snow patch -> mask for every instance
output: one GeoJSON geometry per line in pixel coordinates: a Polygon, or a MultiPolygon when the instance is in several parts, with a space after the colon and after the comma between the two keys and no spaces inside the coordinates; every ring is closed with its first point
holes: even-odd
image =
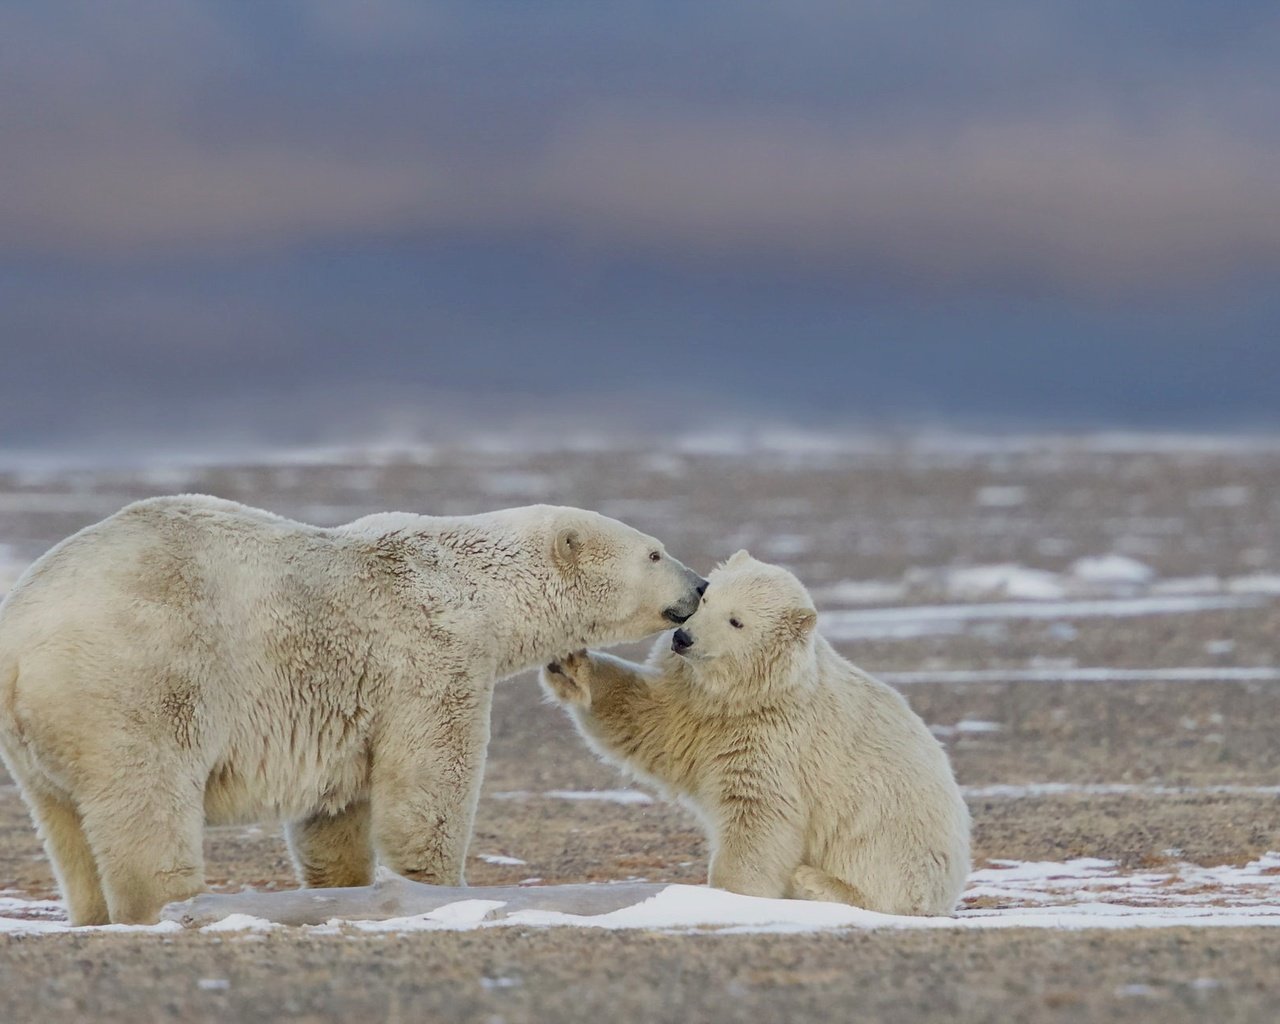
{"type": "Polygon", "coordinates": [[[822,631],[829,641],[846,641],[872,639],[889,639],[961,632],[965,622],[1007,619],[1041,620],[1148,616],[1189,613],[1256,606],[1260,603],[1254,595],[1173,596],[1100,600],[985,603],[963,605],[926,605],[868,609],[826,611],[821,614],[822,631]]]}
{"type": "Polygon", "coordinates": [[[846,605],[873,604],[897,601],[903,598],[908,588],[901,582],[870,580],[843,580],[830,585],[812,588],[811,593],[816,602],[846,605]]]}
{"type": "Polygon", "coordinates": [[[895,685],[932,684],[966,685],[971,684],[1045,683],[1173,682],[1178,683],[1229,682],[1247,683],[1280,681],[1280,668],[1268,667],[1208,667],[1137,668],[1091,667],[1034,667],[1018,669],[909,671],[887,671],[876,673],[878,679],[895,685]]]}
{"type": "Polygon", "coordinates": [[[768,537],[763,540],[763,546],[771,557],[785,558],[803,554],[812,548],[812,539],[806,535],[787,533],[780,533],[768,537]]]}
{"type": "Polygon", "coordinates": [[[811,589],[819,605],[843,606],[898,603],[910,597],[965,602],[1004,599],[1034,601],[1130,599],[1159,597],[1280,596],[1280,574],[1258,573],[1227,578],[1210,575],[1159,579],[1153,567],[1128,556],[1114,553],[1077,559],[1067,572],[1059,573],[1011,562],[962,566],[911,568],[898,580],[844,580],[811,589]]]}
{"type": "Polygon", "coordinates": [[[992,485],[981,487],[976,491],[974,501],[979,507],[998,508],[1004,508],[1015,507],[1023,505],[1027,498],[1027,488],[1015,485],[992,485]]]}
{"type": "Polygon", "coordinates": [[[640,805],[654,803],[654,797],[640,791],[625,789],[577,791],[569,790],[554,790],[546,791],[543,795],[550,798],[573,801],[601,801],[622,804],[640,805]]]}
{"type": "Polygon", "coordinates": [[[1099,784],[1057,783],[1017,784],[970,785],[961,787],[963,795],[968,799],[1021,799],[1063,796],[1131,796],[1142,798],[1158,798],[1174,796],[1193,797],[1208,795],[1243,796],[1280,796],[1280,786],[1223,784],[1202,786],[1177,786],[1111,783],[1099,784]]]}
{"type": "Polygon", "coordinates": [[[1252,496],[1252,491],[1250,487],[1242,485],[1228,485],[1203,491],[1192,497],[1191,504],[1198,507],[1223,508],[1237,508],[1248,504],[1252,496]]]}
{"type": "Polygon", "coordinates": [[[343,921],[336,918],[328,923],[330,927],[350,926],[364,932],[401,932],[431,930],[459,930],[473,928],[483,924],[491,913],[505,905],[503,901],[475,899],[448,904],[428,913],[378,921],[343,921]]]}
{"type": "MultiPolygon", "coordinates": [[[[330,920],[326,925],[301,929],[315,934],[356,933],[399,933],[515,926],[533,927],[570,926],[616,930],[638,929],[675,932],[784,933],[856,928],[976,930],[998,928],[1099,929],[1280,926],[1280,853],[1270,853],[1242,867],[1173,863],[1128,873],[1109,860],[1083,857],[1062,862],[997,860],[973,873],[957,916],[932,918],[890,916],[840,904],[743,896],[702,886],[672,885],[631,906],[595,916],[526,909],[495,919],[492,915],[506,904],[498,899],[459,900],[425,914],[375,921],[330,920]]],[[[27,934],[67,933],[73,929],[62,920],[43,920],[36,916],[48,901],[5,900],[0,906],[0,932],[27,934]]],[[[250,915],[236,914],[200,930],[204,932],[255,933],[282,927],[250,915]]],[[[109,926],[79,931],[123,931],[165,934],[183,930],[175,921],[151,927],[109,926]]]]}
{"type": "Polygon", "coordinates": [[[524,800],[542,798],[584,802],[598,801],[629,805],[642,805],[654,803],[654,797],[640,791],[625,789],[582,791],[557,789],[536,793],[522,790],[494,792],[492,798],[500,800],[524,800]]]}
{"type": "Polygon", "coordinates": [[[1258,594],[1275,595],[1280,594],[1280,575],[1270,574],[1255,574],[1246,576],[1237,577],[1227,580],[1226,587],[1228,592],[1238,594],[1258,594]]]}
{"type": "Polygon", "coordinates": [[[525,865],[528,863],[521,859],[504,855],[488,854],[481,854],[478,858],[489,864],[505,866],[518,866],[525,865]]]}
{"type": "Polygon", "coordinates": [[[1073,576],[1082,581],[1101,584],[1146,584],[1156,577],[1155,571],[1148,565],[1130,557],[1118,554],[1108,554],[1077,559],[1072,565],[1071,570],[1073,576]]]}
{"type": "Polygon", "coordinates": [[[1055,600],[1066,596],[1066,588],[1056,574],[1015,564],[996,564],[952,569],[946,573],[945,588],[949,595],[961,599],[995,597],[1036,600],[1055,600]]]}
{"type": "Polygon", "coordinates": [[[980,720],[961,720],[952,725],[930,725],[929,729],[935,736],[942,737],[970,734],[988,734],[1002,731],[1003,727],[1000,723],[980,720]]]}
{"type": "Polygon", "coordinates": [[[266,932],[281,926],[264,919],[245,914],[232,914],[220,921],[212,923],[200,929],[204,932],[266,932]]]}

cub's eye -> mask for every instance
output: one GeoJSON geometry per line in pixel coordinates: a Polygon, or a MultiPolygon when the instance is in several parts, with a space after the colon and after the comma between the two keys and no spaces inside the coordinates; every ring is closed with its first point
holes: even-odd
{"type": "Polygon", "coordinates": [[[656,550],[650,552],[649,557],[650,562],[656,562],[660,561],[662,556],[660,552],[656,550]]]}
{"type": "Polygon", "coordinates": [[[730,618],[729,622],[732,627],[736,629],[740,629],[743,628],[743,623],[739,619],[735,618],[730,618]]]}

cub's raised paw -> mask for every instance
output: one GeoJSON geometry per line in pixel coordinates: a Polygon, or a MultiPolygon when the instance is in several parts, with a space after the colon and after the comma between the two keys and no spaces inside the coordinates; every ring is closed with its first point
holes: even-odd
{"type": "Polygon", "coordinates": [[[540,679],[544,689],[552,697],[560,702],[577,704],[586,707],[590,705],[590,657],[587,651],[579,651],[564,656],[550,663],[543,668],[540,679]]]}

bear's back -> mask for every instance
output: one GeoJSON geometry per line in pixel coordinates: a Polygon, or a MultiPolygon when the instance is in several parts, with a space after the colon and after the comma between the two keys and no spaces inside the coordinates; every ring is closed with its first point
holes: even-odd
{"type": "Polygon", "coordinates": [[[174,495],[141,500],[61,541],[37,560],[15,584],[0,609],[0,622],[10,631],[24,618],[49,616],[66,621],[101,604],[103,610],[137,602],[190,605],[211,588],[235,589],[272,573],[273,563],[306,559],[307,550],[328,544],[328,531],[234,502],[206,495],[174,495]]]}

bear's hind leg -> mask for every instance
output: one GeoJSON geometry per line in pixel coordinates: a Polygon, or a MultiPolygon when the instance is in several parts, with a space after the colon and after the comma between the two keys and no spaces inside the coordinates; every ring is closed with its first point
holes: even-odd
{"type": "Polygon", "coordinates": [[[92,851],[87,840],[79,813],[68,797],[41,786],[24,785],[23,790],[67,907],[69,921],[73,926],[106,924],[109,920],[107,904],[92,851]]]}
{"type": "Polygon", "coordinates": [[[80,804],[85,833],[94,852],[112,923],[147,924],[157,922],[162,906],[194,896],[204,890],[203,836],[204,810],[203,785],[173,769],[158,768],[142,775],[112,778],[110,788],[97,791],[93,799],[82,797],[80,804]]]}
{"type": "Polygon", "coordinates": [[[861,890],[817,868],[802,864],[795,871],[791,879],[792,898],[818,901],[843,903],[867,909],[876,909],[861,890]]]}
{"type": "Polygon", "coordinates": [[[300,883],[311,888],[362,886],[372,884],[375,860],[371,838],[370,805],[367,798],[361,798],[336,814],[318,813],[307,818],[289,823],[286,828],[288,842],[300,883]]]}

